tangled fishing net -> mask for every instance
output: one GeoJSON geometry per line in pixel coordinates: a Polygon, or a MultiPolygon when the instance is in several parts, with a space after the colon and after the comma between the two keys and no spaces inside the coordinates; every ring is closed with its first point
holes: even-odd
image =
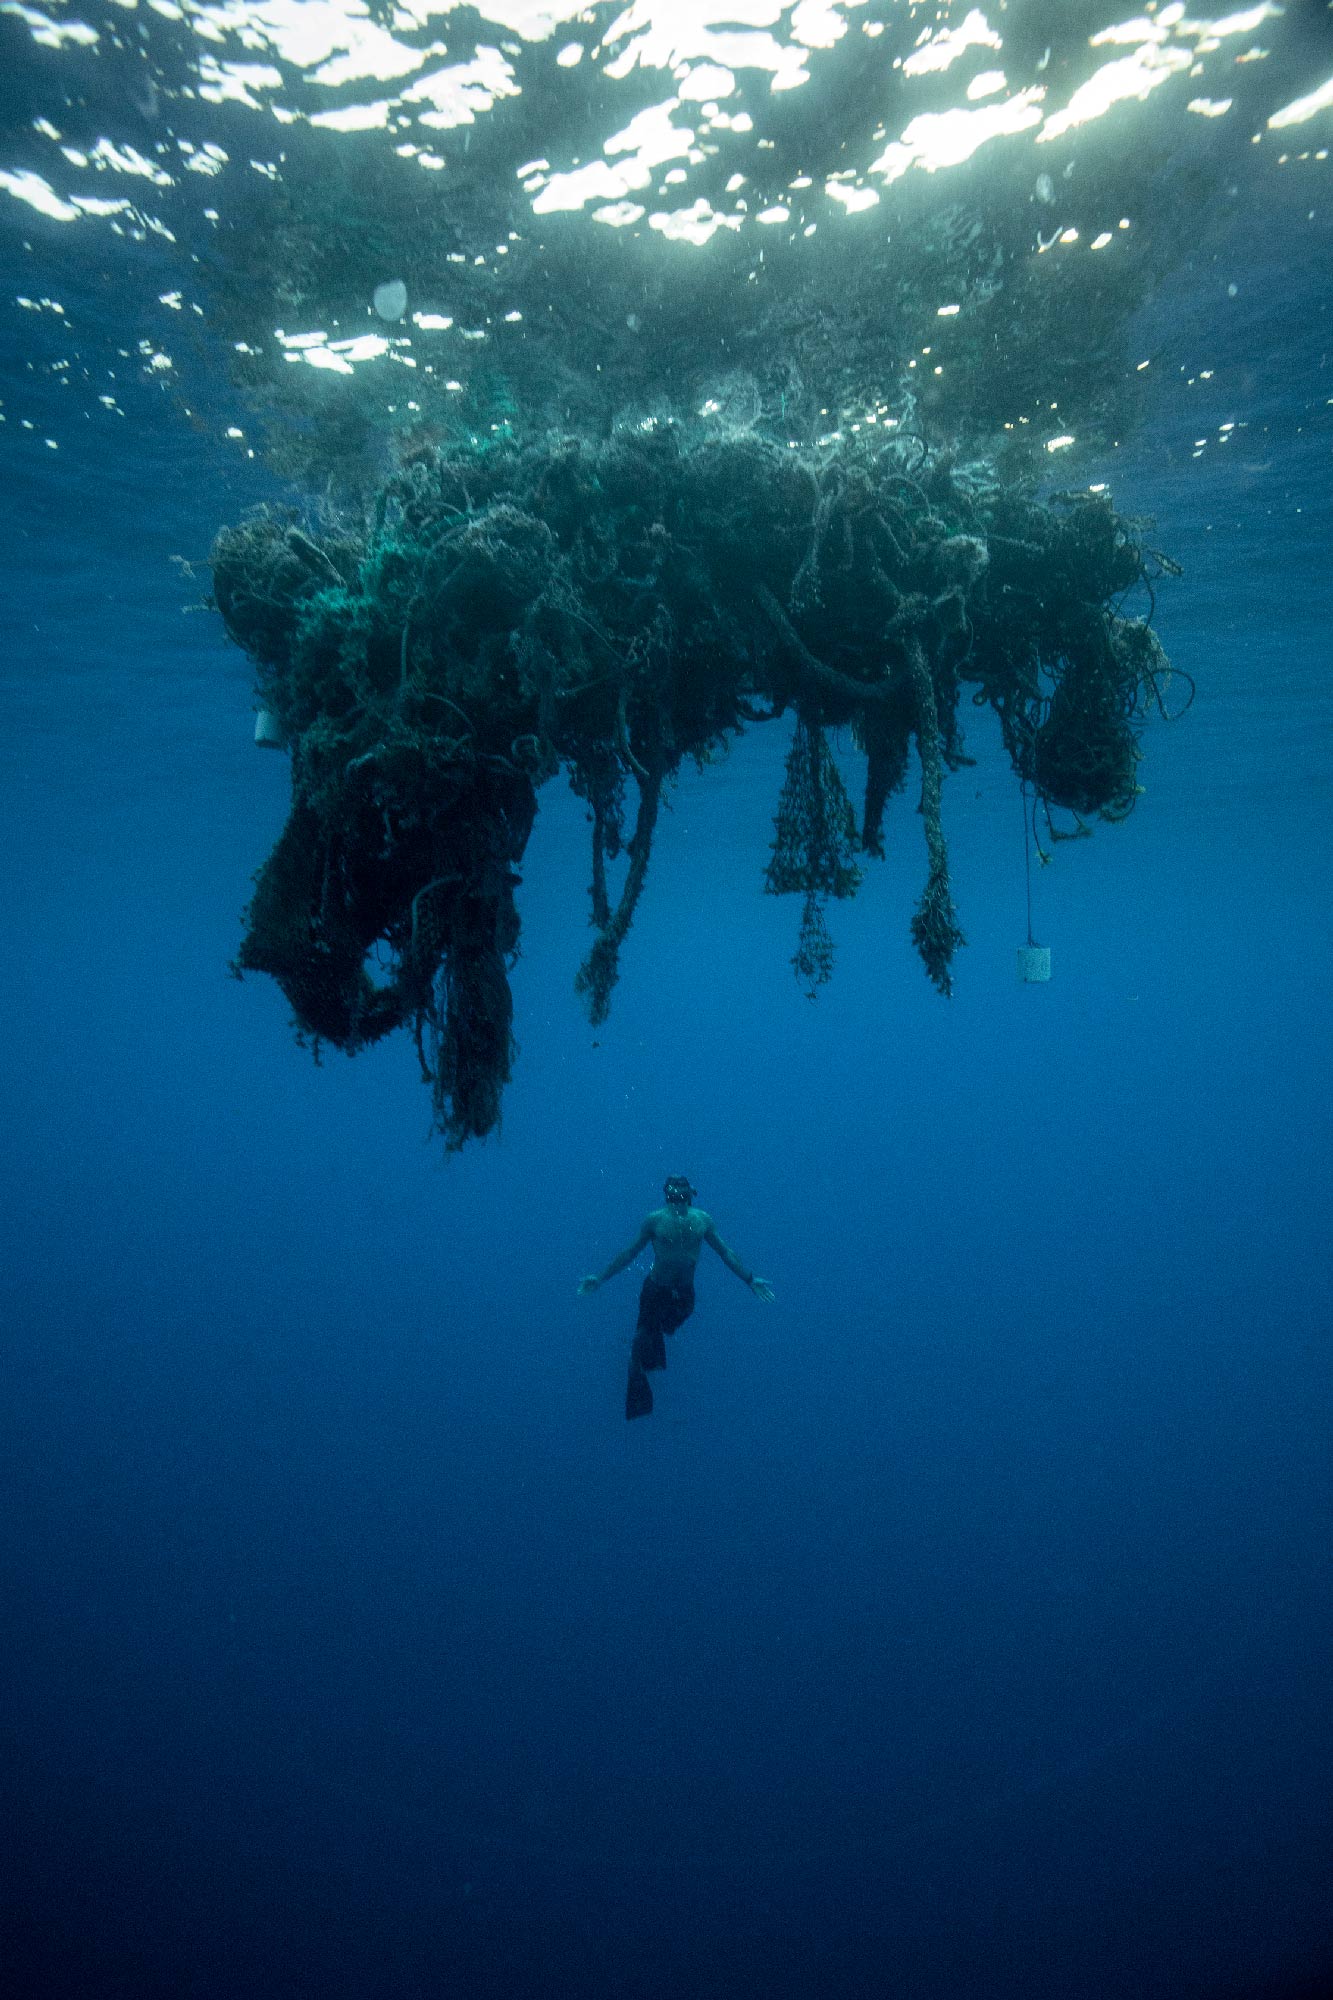
{"type": "Polygon", "coordinates": [[[1135,804],[1139,723],[1162,699],[1168,662],[1149,624],[1117,608],[1164,565],[1102,495],[1049,499],[909,439],[790,449],[753,432],[690,436],[669,419],[626,427],[609,437],[419,447],[404,459],[364,517],[318,528],[269,512],[221,532],[212,557],[216,608],[258,669],[258,693],[292,749],[291,816],[257,883],[238,963],[276,978],[305,1037],[351,1053],[402,1027],[413,1032],[440,1131],[451,1150],[495,1129],[514,1054],[509,974],[520,943],[515,891],[542,784],[563,771],[589,810],[592,942],[577,982],[594,1023],[604,1020],[647,869],[663,791],[687,757],[700,762],[744,725],[795,715],[765,888],[803,901],[795,970],[811,992],[832,970],[826,903],[855,893],[864,855],[882,855],[886,806],[917,770],[928,872],[910,931],[930,979],[947,995],[959,931],[942,820],[943,776],[966,761],[959,712],[964,696],[995,711],[1014,772],[1046,811],[1118,819],[1135,804]],[[845,725],[864,762],[864,797],[854,807],[827,741],[845,725]]]}

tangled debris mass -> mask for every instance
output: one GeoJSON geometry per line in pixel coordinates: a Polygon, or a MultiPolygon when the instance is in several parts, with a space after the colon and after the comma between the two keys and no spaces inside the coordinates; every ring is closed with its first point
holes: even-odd
{"type": "Polygon", "coordinates": [[[259,701],[276,717],[292,755],[292,805],[285,829],[257,878],[237,965],[277,979],[303,1037],[353,1053],[400,1027],[412,1030],[442,1136],[451,1151],[495,1129],[515,1052],[508,976],[520,944],[515,891],[542,784],[564,770],[591,821],[591,946],[576,982],[595,1024],[606,1018],[624,941],[645,883],[662,793],[687,757],[702,763],[746,724],[796,716],[765,888],[803,898],[796,971],[811,992],[832,970],[825,904],[856,892],[863,855],[882,855],[886,807],[917,767],[928,873],[910,930],[931,981],[947,995],[959,931],[942,822],[942,779],[966,759],[959,711],[964,694],[995,712],[1015,774],[1046,809],[1118,820],[1134,806],[1141,719],[1162,703],[1169,665],[1149,622],[1121,614],[1125,596],[1169,567],[1102,495],[1038,498],[1034,489],[905,437],[792,449],[752,432],[692,435],[671,420],[645,420],[598,442],[580,437],[416,447],[390,476],[364,517],[312,523],[270,511],[221,532],[213,553],[214,599],[230,634],[257,665],[259,701]],[[864,799],[853,807],[826,738],[845,724],[864,760],[864,799]]]}

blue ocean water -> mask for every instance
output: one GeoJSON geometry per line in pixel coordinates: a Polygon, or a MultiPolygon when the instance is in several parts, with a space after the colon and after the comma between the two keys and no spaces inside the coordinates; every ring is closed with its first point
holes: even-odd
{"type": "MultiPolygon", "coordinates": [[[[1150,305],[1141,331],[1162,382],[1145,425],[1102,472],[1185,568],[1159,598],[1158,629],[1200,692],[1187,719],[1148,729],[1140,808],[1037,873],[1033,921],[1055,964],[1048,988],[1013,978],[1026,927],[1022,816],[995,739],[980,720],[947,802],[956,896],[968,942],[949,1004],[922,979],[905,934],[919,870],[917,825],[899,800],[886,861],[832,918],[838,970],[814,1004],[791,978],[792,908],[758,893],[786,742],[759,730],[674,793],[607,1027],[590,1032],[572,990],[586,938],[586,832],[579,803],[550,787],[524,867],[515,1072],[500,1140],[443,1158],[407,1047],[311,1063],[268,982],[227,976],[247,887],[286,813],[287,763],[251,748],[250,671],[199,603],[212,534],[277,485],[145,383],[123,389],[124,419],[71,417],[72,392],[30,368],[38,318],[4,302],[3,787],[3,1161],[3,1955],[16,1995],[338,2000],[864,1996],[1218,1997],[1333,1992],[1333,1731],[1330,1727],[1329,881],[1333,748],[1330,535],[1333,210],[1311,167],[1150,305]],[[575,1284],[624,1245],[677,1169],[778,1298],[765,1308],[709,1258],[647,1424],[622,1417],[636,1272],[581,1300],[575,1284]],[[1209,408],[1175,383],[1206,336],[1218,358],[1209,408]],[[1195,460],[1194,439],[1242,410],[1248,435],[1195,460]]],[[[13,286],[116,340],[118,295],[54,223],[26,215],[4,237],[13,286]]],[[[229,389],[200,373],[194,407],[228,414],[229,389]]]]}

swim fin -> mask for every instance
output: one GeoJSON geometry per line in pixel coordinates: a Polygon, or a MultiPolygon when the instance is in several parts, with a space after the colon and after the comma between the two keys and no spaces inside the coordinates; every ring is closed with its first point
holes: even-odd
{"type": "Polygon", "coordinates": [[[653,1409],[653,1394],[643,1367],[632,1362],[628,1376],[626,1396],[626,1419],[630,1420],[651,1414],[653,1409]]]}
{"type": "Polygon", "coordinates": [[[637,1329],[633,1345],[633,1359],[647,1371],[661,1370],[666,1368],[666,1351],[662,1328],[641,1326],[637,1329]]]}

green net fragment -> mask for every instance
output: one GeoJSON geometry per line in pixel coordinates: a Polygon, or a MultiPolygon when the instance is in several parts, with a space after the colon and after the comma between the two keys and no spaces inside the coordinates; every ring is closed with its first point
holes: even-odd
{"type": "Polygon", "coordinates": [[[832,972],[833,948],[823,911],[826,897],[849,898],[861,882],[861,871],[854,858],[860,845],[856,817],[822,727],[798,714],[775,820],[775,837],[766,876],[766,889],[773,894],[803,893],[805,897],[798,948],[792,964],[809,992],[827,981],[832,972]]]}
{"type": "Polygon", "coordinates": [[[554,436],[414,447],[364,510],[303,517],[269,510],[221,533],[213,553],[214,600],[230,634],[255,663],[258,695],[291,748],[292,804],[287,826],[257,879],[237,964],[277,979],[305,1038],[353,1053],[401,1027],[414,1036],[440,1132],[451,1149],[495,1130],[514,1057],[509,975],[520,948],[516,891],[541,787],[562,771],[586,807],[590,830],[590,945],[576,983],[594,1023],[605,1019],[649,866],[663,796],[687,758],[704,766],[736,732],[792,712],[796,720],[764,887],[803,899],[795,972],[812,993],[833,966],[824,906],[855,893],[864,857],[882,855],[888,804],[917,770],[928,872],[909,931],[932,982],[948,994],[960,934],[941,815],[944,776],[966,760],[960,717],[964,697],[994,710],[1014,772],[1047,810],[1118,819],[1135,803],[1141,722],[1163,702],[1171,670],[1150,625],[1121,614],[1124,596],[1165,567],[1103,494],[1039,499],[1034,488],[908,439],[793,448],[752,431],[699,435],[670,420],[644,420],[601,438],[554,436]],[[843,727],[865,768],[859,821],[828,738],[843,727]]]}

